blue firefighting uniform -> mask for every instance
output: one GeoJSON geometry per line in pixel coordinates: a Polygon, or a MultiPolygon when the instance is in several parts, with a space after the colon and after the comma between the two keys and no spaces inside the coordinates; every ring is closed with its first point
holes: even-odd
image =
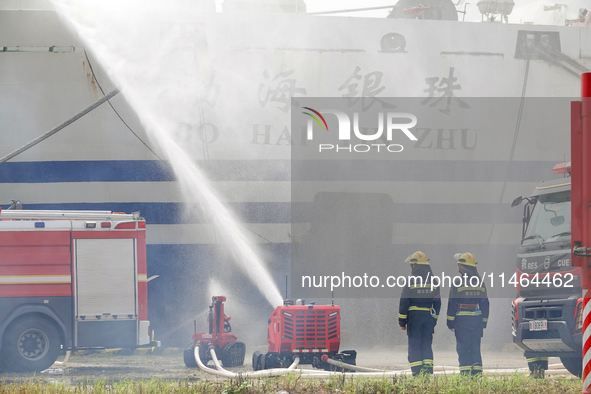
{"type": "MultiPolygon", "coordinates": [[[[479,286],[472,287],[468,286],[457,287],[453,286],[450,291],[447,314],[447,327],[454,330],[456,341],[456,349],[458,354],[460,369],[460,373],[466,375],[477,375],[481,374],[483,369],[480,349],[481,339],[483,335],[483,329],[486,328],[489,314],[489,303],[486,288],[483,282],[481,286],[479,281],[479,286]]],[[[467,277],[475,276],[479,277],[475,269],[471,272],[467,273],[467,277]]]]}
{"type": "MultiPolygon", "coordinates": [[[[413,271],[413,276],[421,276],[423,283],[417,282],[408,284],[403,289],[399,309],[399,326],[407,328],[408,342],[408,360],[410,364],[413,375],[421,373],[433,373],[433,358],[432,343],[434,330],[441,307],[441,301],[439,289],[435,287],[431,290],[430,277],[430,267],[427,274],[419,275],[413,271]]],[[[425,272],[428,267],[421,267],[425,272]]]]}

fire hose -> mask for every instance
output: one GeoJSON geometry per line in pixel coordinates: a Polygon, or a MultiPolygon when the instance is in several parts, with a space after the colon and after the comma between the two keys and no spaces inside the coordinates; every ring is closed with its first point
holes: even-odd
{"type": "MultiPolygon", "coordinates": [[[[296,358],[290,367],[292,369],[283,369],[283,368],[258,371],[254,372],[236,373],[225,370],[220,364],[214,348],[210,346],[210,353],[214,362],[216,369],[209,368],[203,364],[199,353],[200,347],[198,344],[194,350],[195,359],[200,369],[207,373],[226,378],[251,378],[269,376],[275,376],[292,374],[301,372],[301,370],[295,368],[299,363],[299,357],[296,358]]],[[[312,375],[321,374],[328,377],[329,373],[322,371],[313,371],[312,375]]],[[[301,375],[307,375],[306,373],[301,375]]]]}
{"type": "MultiPolygon", "coordinates": [[[[337,367],[360,372],[378,372],[383,373],[386,371],[377,369],[353,365],[331,359],[326,355],[321,356],[322,361],[323,361],[331,365],[333,365],[337,367]]],[[[399,372],[401,371],[396,371],[399,372]]]]}
{"type": "MultiPolygon", "coordinates": [[[[295,368],[299,365],[300,358],[296,356],[292,364],[287,368],[277,368],[252,372],[242,372],[238,373],[229,371],[223,368],[218,359],[212,344],[208,346],[210,354],[216,369],[208,368],[202,361],[199,354],[200,348],[199,343],[194,350],[195,359],[200,369],[207,373],[225,378],[252,378],[276,376],[296,374],[310,378],[327,378],[332,376],[385,377],[389,377],[407,375],[411,373],[410,369],[397,371],[384,371],[340,362],[329,358],[325,354],[322,358],[322,361],[334,366],[349,370],[359,371],[359,373],[332,371],[324,371],[308,369],[299,369],[295,368]]],[[[435,367],[440,371],[435,371],[434,375],[446,374],[459,372],[459,368],[455,367],[435,367]]],[[[513,369],[501,369],[494,372],[511,374],[516,371],[513,369]]]]}
{"type": "MultiPolygon", "coordinates": [[[[247,373],[249,377],[258,376],[264,376],[263,372],[273,371],[273,374],[279,371],[283,371],[281,374],[288,374],[284,371],[294,371],[300,361],[300,358],[296,356],[293,362],[287,369],[281,368],[275,369],[271,369],[257,372],[247,373]]],[[[217,355],[214,348],[210,346],[210,353],[215,366],[217,370],[222,371],[229,373],[233,373],[232,372],[225,370],[221,365],[218,360],[217,355]]],[[[324,372],[322,371],[314,371],[315,373],[320,372],[324,372]]],[[[244,376],[244,373],[239,375],[244,376]]]]}
{"type": "MultiPolygon", "coordinates": [[[[299,363],[299,357],[295,358],[293,363],[287,369],[279,368],[250,372],[237,373],[229,371],[223,368],[219,362],[213,346],[208,347],[216,369],[208,368],[202,361],[200,357],[200,346],[198,343],[194,350],[194,357],[200,369],[207,373],[226,378],[252,378],[270,376],[276,376],[294,374],[299,374],[300,376],[313,377],[347,376],[381,377],[388,376],[397,376],[406,374],[411,371],[377,371],[357,373],[332,371],[304,370],[295,368],[299,363]]],[[[349,364],[342,364],[335,361],[338,365],[349,369],[349,364]]],[[[350,367],[364,368],[355,366],[350,367]]]]}

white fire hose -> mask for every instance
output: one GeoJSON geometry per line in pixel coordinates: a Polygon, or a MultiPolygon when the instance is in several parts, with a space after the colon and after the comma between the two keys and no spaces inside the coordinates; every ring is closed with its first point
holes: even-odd
{"type": "MultiPolygon", "coordinates": [[[[296,356],[293,363],[287,368],[278,368],[263,370],[252,372],[245,372],[237,373],[226,370],[221,365],[213,347],[210,347],[210,353],[216,369],[210,368],[203,364],[199,352],[199,345],[197,345],[194,350],[195,359],[200,369],[207,373],[225,378],[240,378],[244,379],[253,378],[296,374],[310,378],[327,378],[332,376],[361,377],[390,377],[407,375],[411,373],[410,369],[395,371],[385,371],[348,364],[333,360],[324,355],[323,361],[335,366],[352,370],[361,371],[356,373],[333,371],[325,371],[309,369],[299,369],[295,368],[299,365],[300,358],[296,356]]],[[[444,375],[458,373],[460,368],[454,367],[446,367],[440,366],[435,368],[434,375],[444,375]]],[[[513,369],[496,370],[497,373],[515,373],[513,369]]]]}
{"type": "MultiPolygon", "coordinates": [[[[270,374],[275,376],[278,375],[283,375],[295,372],[299,372],[299,370],[295,370],[296,366],[298,365],[300,360],[299,357],[295,357],[293,363],[286,369],[283,368],[271,369],[261,371],[242,373],[236,373],[235,376],[250,377],[257,377],[269,375],[269,373],[262,373],[265,372],[271,372],[270,374]]],[[[233,374],[233,373],[224,369],[219,362],[217,355],[214,348],[210,348],[210,353],[215,366],[217,370],[227,372],[225,373],[233,374]]]]}
{"type": "MultiPolygon", "coordinates": [[[[213,348],[210,348],[210,353],[216,369],[210,368],[203,364],[199,352],[200,347],[198,344],[194,350],[195,359],[200,369],[207,373],[226,378],[253,378],[269,376],[276,376],[294,374],[299,374],[300,376],[325,378],[332,376],[355,376],[374,377],[395,376],[404,375],[409,372],[403,371],[381,371],[356,373],[332,371],[307,370],[297,369],[296,368],[300,361],[299,356],[295,358],[293,363],[287,368],[278,368],[251,372],[235,373],[227,370],[222,367],[213,348]]],[[[349,364],[342,364],[335,361],[338,366],[343,366],[349,369],[349,364]]]]}
{"type": "Polygon", "coordinates": [[[201,360],[199,353],[200,348],[201,347],[197,346],[194,349],[194,356],[198,366],[202,370],[207,373],[218,376],[229,378],[233,378],[237,377],[237,374],[227,371],[215,370],[205,366],[201,360]]]}
{"type": "Polygon", "coordinates": [[[69,349],[66,353],[66,354],[63,361],[56,361],[55,360],[54,365],[65,365],[69,360],[71,353],[71,352],[69,349]]]}
{"type": "Polygon", "coordinates": [[[297,355],[294,359],[294,362],[287,368],[290,370],[292,370],[296,368],[300,361],[300,359],[297,355]]]}
{"type": "MultiPolygon", "coordinates": [[[[197,345],[194,350],[195,359],[200,369],[207,373],[227,378],[251,378],[269,376],[275,376],[293,374],[298,374],[303,371],[294,368],[299,364],[300,359],[297,356],[288,369],[283,368],[271,369],[253,372],[235,373],[227,370],[222,367],[213,348],[210,348],[210,353],[216,369],[212,369],[204,365],[200,357],[199,350],[199,345],[197,345]]],[[[329,375],[329,373],[324,371],[316,371],[310,370],[311,374],[309,375],[316,375],[320,374],[325,375],[329,375]]]]}
{"type": "MultiPolygon", "coordinates": [[[[326,355],[321,356],[322,361],[327,362],[328,364],[336,366],[336,367],[348,369],[353,371],[364,372],[379,372],[384,374],[385,370],[370,368],[349,364],[331,359],[326,355]]],[[[395,372],[399,372],[401,371],[397,371],[395,372]]]]}
{"type": "Polygon", "coordinates": [[[199,350],[199,345],[197,345],[194,350],[195,359],[198,365],[204,372],[223,377],[230,378],[251,378],[269,376],[276,376],[292,374],[300,374],[303,376],[319,376],[326,377],[334,374],[333,372],[313,370],[306,370],[296,369],[296,367],[299,363],[300,359],[296,357],[291,365],[287,368],[279,368],[250,372],[235,373],[227,370],[222,367],[213,348],[210,348],[210,353],[216,369],[210,368],[204,365],[200,357],[199,350]]]}

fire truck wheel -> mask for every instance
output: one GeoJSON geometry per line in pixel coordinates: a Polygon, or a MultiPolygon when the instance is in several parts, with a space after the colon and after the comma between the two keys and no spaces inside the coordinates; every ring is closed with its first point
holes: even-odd
{"type": "Polygon", "coordinates": [[[267,359],[267,352],[262,352],[260,357],[259,360],[259,364],[260,370],[264,370],[267,369],[266,361],[267,359]]]}
{"type": "Polygon", "coordinates": [[[192,343],[191,345],[185,349],[184,354],[184,361],[185,365],[189,368],[196,368],[199,366],[198,365],[195,359],[194,352],[194,347],[192,343]]]}
{"type": "Polygon", "coordinates": [[[60,337],[58,331],[53,324],[44,318],[36,317],[29,317],[24,319],[13,322],[6,331],[3,338],[3,353],[6,359],[11,365],[11,369],[17,372],[25,372],[42,371],[50,367],[57,360],[60,349],[60,337]]]}
{"type": "Polygon", "coordinates": [[[261,366],[261,353],[260,351],[256,351],[253,353],[252,360],[252,365],[253,371],[257,371],[262,369],[261,366]]]}
{"type": "Polygon", "coordinates": [[[582,358],[580,357],[560,357],[561,361],[566,369],[572,374],[578,377],[581,377],[582,371],[582,358]]]}

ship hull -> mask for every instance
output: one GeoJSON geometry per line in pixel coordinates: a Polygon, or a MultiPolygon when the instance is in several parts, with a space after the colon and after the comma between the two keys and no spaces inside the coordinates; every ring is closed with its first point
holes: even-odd
{"type": "MultiPolygon", "coordinates": [[[[313,221],[314,194],[294,200],[293,150],[306,144],[302,134],[290,129],[291,99],[310,97],[414,97],[435,102],[444,95],[445,81],[454,81],[453,97],[512,98],[518,107],[521,97],[551,97],[568,110],[568,98],[578,96],[580,81],[575,74],[591,64],[591,35],[588,28],[574,28],[438,21],[255,15],[211,14],[175,15],[175,23],[161,21],[160,34],[179,34],[181,44],[188,34],[193,45],[180,53],[206,54],[206,65],[195,62],[195,71],[207,76],[207,89],[200,93],[195,118],[176,119],[174,136],[205,173],[260,252],[276,283],[282,286],[290,272],[292,236],[307,231],[313,221]],[[527,50],[528,36],[541,40],[547,39],[562,55],[551,60],[527,50]],[[402,35],[405,45],[394,50],[382,44],[388,34],[402,35]]],[[[192,317],[206,305],[213,278],[242,286],[236,296],[250,295],[263,324],[271,308],[235,267],[207,213],[188,202],[165,152],[147,130],[146,124],[124,92],[41,144],[0,166],[0,201],[21,200],[27,209],[89,209],[127,212],[140,211],[147,222],[148,276],[161,275],[149,285],[150,319],[165,345],[184,345],[192,330],[192,317]]],[[[516,127],[499,130],[497,136],[434,130],[422,133],[422,139],[407,147],[411,155],[394,158],[401,163],[392,177],[368,186],[366,192],[390,195],[395,215],[388,252],[397,263],[416,250],[423,250],[446,262],[442,267],[454,271],[451,255],[469,249],[485,263],[502,262],[503,270],[512,267],[521,231],[521,214],[508,208],[515,195],[526,195],[569,151],[568,112],[556,114],[563,129],[543,132],[525,131],[516,139],[516,127]],[[433,168],[446,169],[433,176],[433,168]]],[[[118,85],[107,64],[52,11],[6,11],[0,11],[0,33],[5,51],[0,52],[0,118],[3,122],[0,150],[5,155],[88,106],[118,85]],[[16,26],[37,26],[25,33],[16,26]]],[[[361,328],[363,316],[373,311],[360,310],[348,322],[351,332],[361,328]]],[[[328,182],[316,191],[343,192],[347,188],[328,182]]],[[[264,330],[252,340],[264,342],[264,330]]],[[[502,115],[517,121],[517,112],[502,115]]],[[[356,307],[363,301],[342,301],[356,307]]],[[[305,183],[315,179],[296,179],[305,183]]]]}

